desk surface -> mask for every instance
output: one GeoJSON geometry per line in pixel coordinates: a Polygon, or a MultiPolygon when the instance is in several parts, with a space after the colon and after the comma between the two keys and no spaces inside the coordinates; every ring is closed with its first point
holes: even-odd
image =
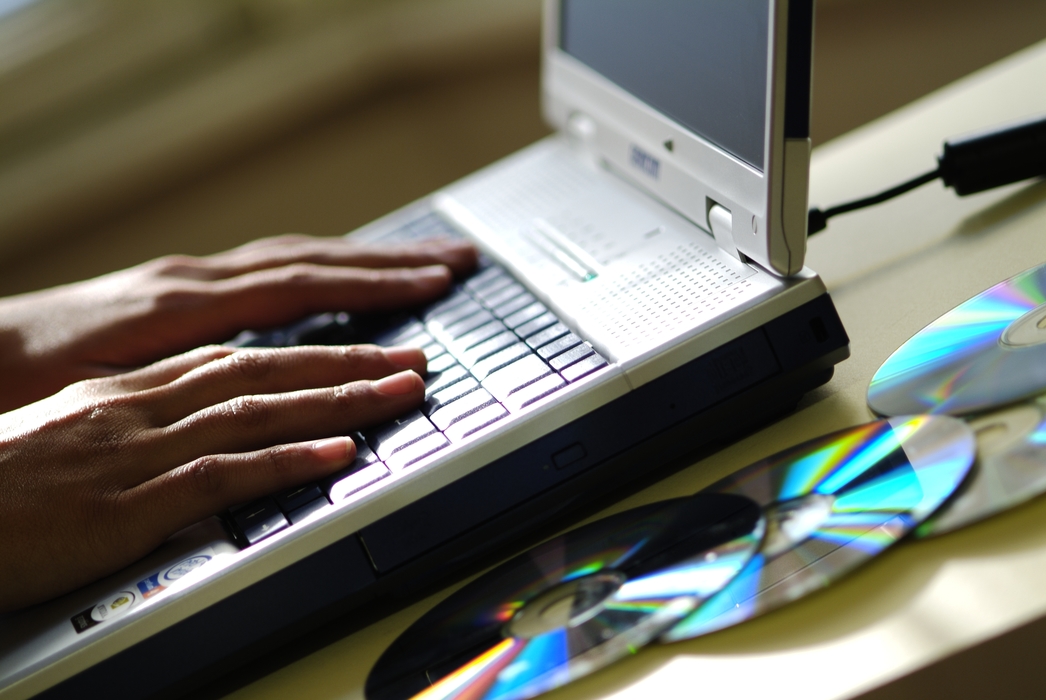
{"type": "MultiPolygon", "coordinates": [[[[1046,615],[1046,498],[968,529],[932,541],[904,543],[830,589],[757,620],[697,640],[652,648],[546,697],[584,699],[729,697],[734,698],[850,698],[1046,615]]],[[[824,277],[852,340],[852,358],[840,365],[832,382],[807,398],[797,413],[631,497],[601,515],[694,491],[764,456],[820,434],[870,420],[864,397],[867,384],[880,363],[907,338],[944,312],[990,285],[1046,260],[1046,181],[959,199],[936,183],[878,208],[834,219],[829,229],[810,241],[808,264],[824,277]]],[[[1046,41],[816,150],[812,167],[811,203],[829,205],[868,194],[933,168],[943,138],[1046,112],[1046,41]]],[[[450,592],[450,588],[280,670],[231,695],[238,700],[292,697],[314,699],[363,698],[363,680],[380,653],[415,619],[450,592]]]]}

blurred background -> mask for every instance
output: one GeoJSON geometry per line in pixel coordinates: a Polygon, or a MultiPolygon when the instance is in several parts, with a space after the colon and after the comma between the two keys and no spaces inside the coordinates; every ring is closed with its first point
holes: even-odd
{"type": "MultiPolygon", "coordinates": [[[[258,237],[293,231],[329,235],[344,233],[546,135],[538,97],[540,0],[0,0],[0,296],[90,277],[170,252],[201,254],[219,251],[258,237]]],[[[1046,1],[1024,0],[818,0],[816,21],[813,138],[816,146],[992,62],[1046,38],[1046,1]]]]}

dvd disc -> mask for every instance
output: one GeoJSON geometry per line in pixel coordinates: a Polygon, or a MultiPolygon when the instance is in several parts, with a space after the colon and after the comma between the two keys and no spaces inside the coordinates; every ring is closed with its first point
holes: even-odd
{"type": "Polygon", "coordinates": [[[927,537],[952,531],[1018,505],[1046,492],[1046,395],[1035,400],[1024,402],[967,420],[977,439],[977,459],[970,477],[957,496],[947,506],[916,529],[916,536],[927,537]]]}
{"type": "Polygon", "coordinates": [[[687,615],[738,573],[757,549],[764,531],[759,507],[748,499],[731,495],[709,494],[669,501],[627,511],[580,528],[545,543],[509,561],[462,588],[417,621],[390,646],[370,674],[365,690],[369,700],[401,700],[413,696],[429,699],[512,700],[532,697],[589,673],[635,651],[687,615]],[[674,577],[656,574],[673,564],[674,577]]]}
{"type": "Polygon", "coordinates": [[[964,480],[974,460],[975,443],[972,431],[960,420],[944,416],[914,416],[878,421],[824,436],[769,457],[708,488],[706,492],[745,495],[761,505],[767,528],[762,546],[739,575],[692,614],[661,636],[663,642],[695,637],[747,620],[829,585],[895,543],[941,506],[964,480]]]}
{"type": "Polygon", "coordinates": [[[915,335],[890,356],[874,375],[868,390],[868,403],[875,412],[884,416],[909,415],[921,413],[944,413],[958,415],[985,410],[1046,392],[1046,264],[1020,274],[985,291],[948,312],[915,335]]]}

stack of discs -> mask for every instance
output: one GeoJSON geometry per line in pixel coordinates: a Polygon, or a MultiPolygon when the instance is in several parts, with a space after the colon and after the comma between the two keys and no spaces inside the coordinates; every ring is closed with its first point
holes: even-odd
{"type": "Polygon", "coordinates": [[[367,680],[366,693],[370,700],[402,700],[422,690],[425,698],[525,699],[575,679],[635,651],[693,611],[704,599],[718,591],[744,567],[761,541],[764,528],[759,508],[746,498],[721,495],[700,495],[646,506],[603,519],[545,543],[501,565],[448,598],[414,624],[385,652],[367,680]],[[674,565],[672,577],[656,576],[666,565],[674,565]]]}
{"type": "Polygon", "coordinates": [[[912,337],[885,361],[872,379],[867,400],[874,411],[885,416],[925,412],[966,416],[978,437],[978,458],[974,474],[962,493],[947,509],[918,529],[918,536],[941,534],[988,517],[1046,492],[1046,323],[1046,264],[1000,283],[951,310],[912,337]]]}
{"type": "Polygon", "coordinates": [[[697,495],[631,510],[596,522],[548,542],[500,566],[452,595],[415,623],[386,651],[366,682],[369,700],[437,699],[519,700],[537,695],[607,665],[650,642],[689,638],[751,617],[825,586],[903,537],[949,497],[966,475],[973,460],[973,436],[963,422],[948,417],[925,416],[880,421],[820,438],[757,463],[697,495]]]}

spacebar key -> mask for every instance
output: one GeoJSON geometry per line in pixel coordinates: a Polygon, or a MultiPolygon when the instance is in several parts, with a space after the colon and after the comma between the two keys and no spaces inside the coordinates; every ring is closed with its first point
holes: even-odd
{"type": "Polygon", "coordinates": [[[387,462],[392,455],[414,443],[418,442],[437,432],[435,426],[419,411],[415,410],[394,420],[364,432],[367,442],[380,459],[387,462]]]}

